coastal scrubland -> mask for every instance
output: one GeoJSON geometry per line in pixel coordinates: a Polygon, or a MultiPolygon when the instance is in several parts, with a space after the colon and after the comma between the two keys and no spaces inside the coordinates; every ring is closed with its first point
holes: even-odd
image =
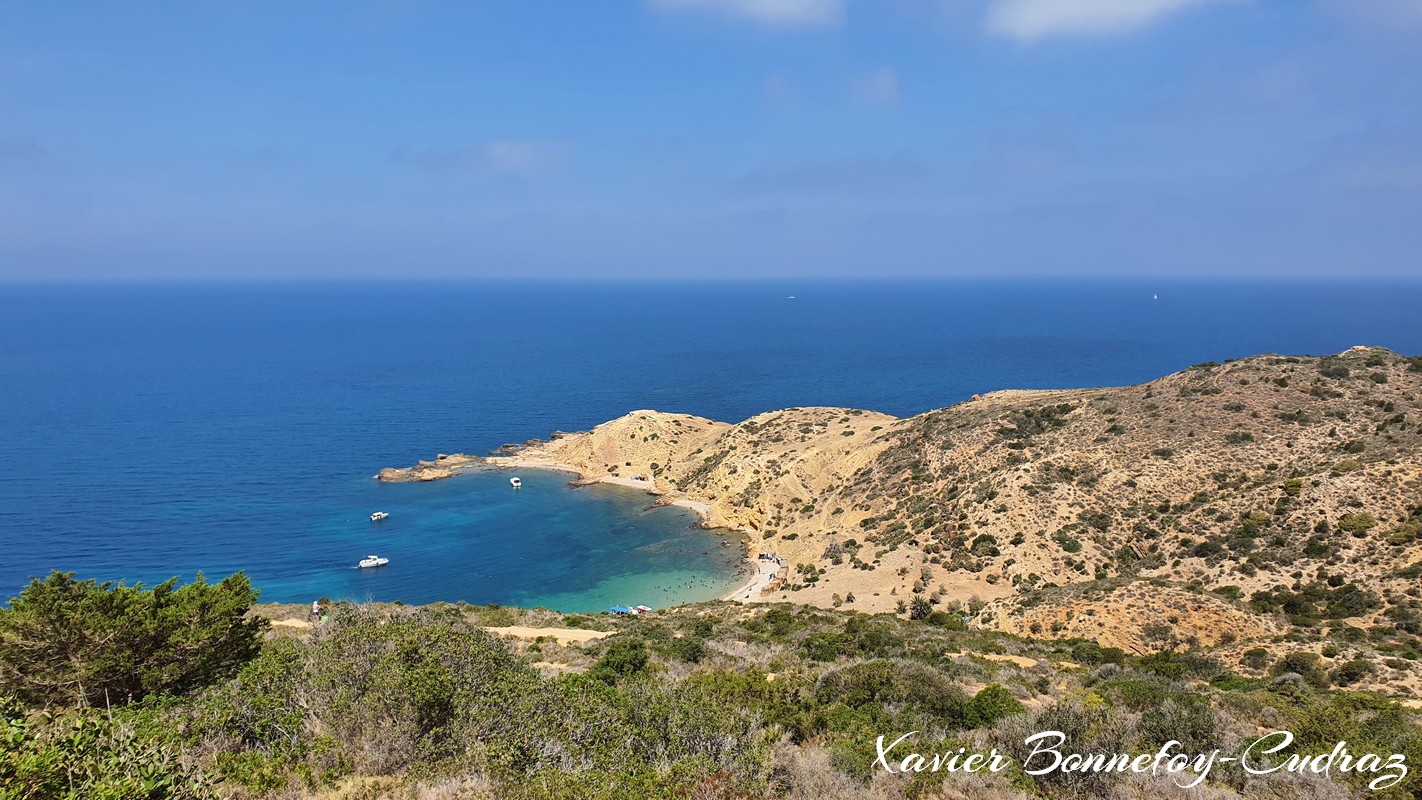
{"type": "Polygon", "coordinates": [[[1337,688],[1342,677],[1322,659],[1264,656],[1258,678],[1236,672],[1207,650],[1170,647],[1141,657],[1082,638],[1037,640],[967,627],[959,611],[936,610],[919,619],[789,604],[704,603],[636,618],[458,604],[426,606],[331,604],[321,621],[300,606],[242,606],[252,596],[243,578],[171,592],[99,585],[58,575],[31,585],[0,617],[0,658],[27,666],[0,674],[4,731],[0,753],[0,796],[11,798],[797,798],[1278,798],[1413,797],[1422,787],[1416,774],[1380,792],[1366,789],[1367,776],[1286,772],[1257,777],[1225,763],[1212,770],[1205,795],[1185,793],[1170,778],[1059,772],[1033,777],[1020,770],[1025,737],[1041,729],[1067,732],[1077,752],[1153,752],[1174,739],[1184,751],[1237,750],[1264,731],[1291,730],[1299,737],[1290,753],[1326,752],[1342,740],[1355,752],[1399,753],[1420,764],[1422,739],[1416,712],[1378,694],[1337,688]],[[1002,772],[891,774],[875,766],[877,737],[911,733],[919,753],[999,749],[1014,760],[1002,772]],[[171,664],[197,642],[214,655],[200,674],[159,668],[137,685],[113,664],[171,664]],[[37,623],[52,625],[64,635],[31,639],[37,623]]]}

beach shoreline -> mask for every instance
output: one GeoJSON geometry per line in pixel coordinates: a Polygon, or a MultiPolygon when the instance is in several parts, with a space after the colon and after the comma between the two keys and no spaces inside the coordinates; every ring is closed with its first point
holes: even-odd
{"type": "Polygon", "coordinates": [[[745,537],[744,562],[752,574],[745,580],[716,599],[745,603],[755,601],[778,575],[778,564],[762,559],[751,535],[752,531],[744,527],[716,525],[711,522],[711,508],[709,504],[674,494],[658,486],[655,479],[611,475],[589,476],[575,466],[550,459],[525,456],[517,453],[490,457],[483,458],[483,468],[505,471],[517,469],[533,469],[569,473],[576,476],[575,486],[605,484],[640,490],[656,499],[656,504],[685,508],[696,514],[703,527],[709,530],[732,531],[745,537]]]}

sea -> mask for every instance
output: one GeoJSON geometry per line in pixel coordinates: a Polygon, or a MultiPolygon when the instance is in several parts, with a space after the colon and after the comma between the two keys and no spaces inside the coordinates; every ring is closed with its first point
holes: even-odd
{"type": "Polygon", "coordinates": [[[910,416],[996,389],[1111,386],[1141,382],[1202,362],[1266,353],[1326,354],[1363,344],[1422,354],[1422,281],[1190,281],[1017,279],[957,281],[150,283],[0,285],[0,599],[56,569],[90,578],[151,584],[171,577],[217,579],[244,570],[269,602],[306,602],[321,597],[379,601],[499,603],[590,613],[616,604],[660,607],[718,597],[742,581],[744,542],[732,533],[702,529],[685,509],[655,506],[642,491],[614,486],[572,487],[565,473],[524,471],[517,491],[502,473],[477,473],[432,483],[388,485],[372,480],[377,470],[451,452],[485,453],[506,443],[585,429],[639,408],[681,412],[734,422],[765,411],[796,406],[845,406],[910,416]],[[355,568],[368,553],[391,559],[379,569],[355,568]]]}

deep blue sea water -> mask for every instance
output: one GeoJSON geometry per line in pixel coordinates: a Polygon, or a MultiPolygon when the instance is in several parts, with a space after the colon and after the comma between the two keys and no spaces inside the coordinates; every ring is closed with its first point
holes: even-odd
{"type": "Polygon", "coordinates": [[[0,286],[0,587],[0,597],[14,594],[29,577],[63,568],[91,577],[149,581],[246,569],[269,600],[305,602],[318,595],[405,601],[464,600],[591,610],[616,602],[658,605],[715,596],[734,583],[739,554],[723,536],[694,529],[686,511],[649,507],[642,493],[610,487],[569,489],[564,475],[524,473],[525,488],[515,495],[502,475],[476,475],[430,484],[386,486],[369,479],[378,469],[445,452],[480,452],[554,431],[583,429],[635,409],[652,408],[736,421],[763,411],[797,405],[852,406],[906,416],[998,388],[1114,385],[1144,381],[1195,363],[1269,352],[1316,354],[1372,343],[1410,354],[1422,353],[1422,283],[1338,283],[961,281],[852,283],[535,283],[0,286]],[[374,572],[352,569],[367,552],[390,556],[392,565],[374,572]],[[377,526],[366,517],[379,508],[393,513],[377,526]]]}

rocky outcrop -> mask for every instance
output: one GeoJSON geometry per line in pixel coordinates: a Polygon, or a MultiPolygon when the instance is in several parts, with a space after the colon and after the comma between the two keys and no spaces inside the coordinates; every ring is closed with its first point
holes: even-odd
{"type": "Polygon", "coordinates": [[[388,467],[380,470],[375,477],[378,481],[391,483],[432,481],[452,477],[468,470],[486,463],[484,458],[462,454],[439,454],[434,461],[422,460],[412,467],[404,468],[388,467]]]}

